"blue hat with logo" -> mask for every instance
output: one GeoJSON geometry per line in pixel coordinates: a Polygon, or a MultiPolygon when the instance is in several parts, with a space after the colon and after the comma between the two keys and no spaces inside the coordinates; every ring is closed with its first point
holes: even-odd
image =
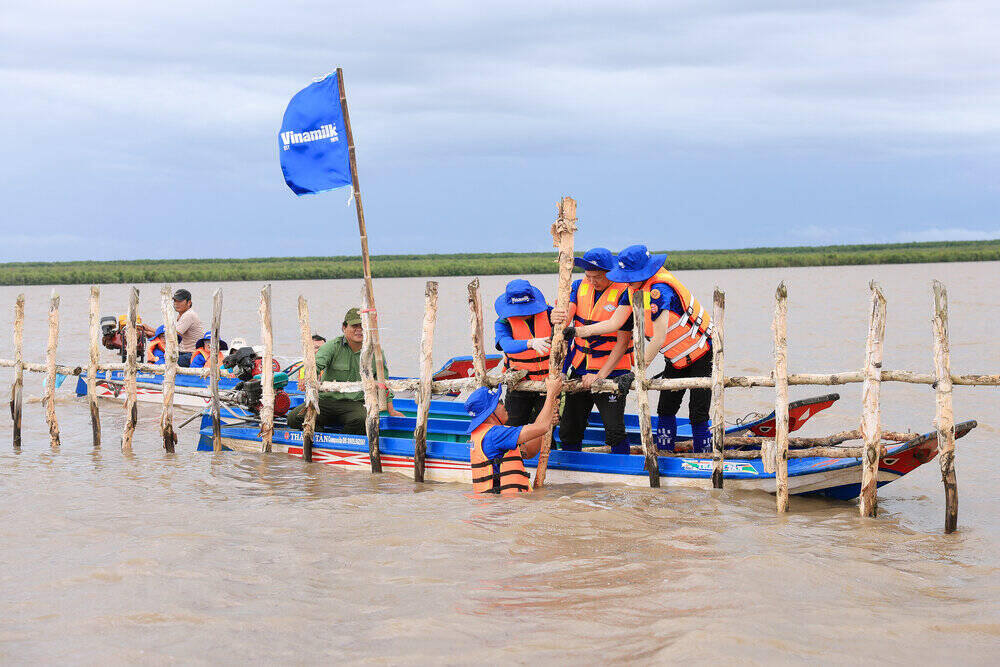
{"type": "Polygon", "coordinates": [[[667,255],[652,255],[645,245],[634,245],[623,249],[617,258],[617,267],[606,275],[607,279],[616,282],[628,283],[645,281],[652,277],[665,263],[667,255]]]}
{"type": "Polygon", "coordinates": [[[598,247],[589,250],[581,257],[574,258],[574,265],[585,270],[598,270],[607,272],[611,271],[615,268],[616,264],[614,256],[612,252],[605,248],[598,247]]]}
{"type": "Polygon", "coordinates": [[[498,387],[492,390],[486,387],[480,387],[473,392],[464,403],[464,407],[471,419],[467,429],[466,434],[470,434],[494,413],[500,401],[502,391],[502,387],[498,387]]]}
{"type": "Polygon", "coordinates": [[[495,301],[495,309],[498,315],[502,318],[513,316],[529,316],[545,311],[547,306],[544,295],[526,280],[516,278],[508,283],[504,294],[500,295],[495,301]]]}

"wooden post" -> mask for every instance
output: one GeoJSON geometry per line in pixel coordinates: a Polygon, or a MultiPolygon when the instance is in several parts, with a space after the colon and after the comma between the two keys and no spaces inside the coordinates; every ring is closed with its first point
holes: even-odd
{"type": "Polygon", "coordinates": [[[92,438],[94,447],[99,448],[101,444],[101,429],[99,409],[96,392],[96,377],[98,370],[99,359],[100,329],[100,289],[95,285],[90,289],[89,336],[89,363],[87,371],[87,393],[92,425],[92,438]]]}
{"type": "MultiPolygon", "coordinates": [[[[364,336],[362,348],[360,352],[360,370],[365,397],[366,419],[366,434],[369,441],[369,451],[371,470],[372,474],[383,472],[379,446],[379,390],[372,372],[372,368],[375,354],[381,352],[376,347],[372,332],[368,325],[372,321],[362,317],[362,323],[364,327],[364,336]]],[[[370,308],[367,290],[362,289],[362,311],[370,308]]]]}
{"type": "Polygon", "coordinates": [[[217,452],[222,451],[221,432],[221,412],[219,394],[220,371],[219,362],[219,340],[223,297],[221,288],[215,291],[213,295],[213,313],[211,325],[212,338],[211,338],[209,363],[210,375],[211,408],[213,441],[213,451],[217,452]]]}
{"type": "Polygon", "coordinates": [[[47,375],[45,391],[46,417],[49,429],[51,447],[57,449],[60,445],[60,436],[58,423],[55,410],[56,358],[59,327],[59,296],[53,291],[51,295],[48,318],[47,375]]]}
{"type": "Polygon", "coordinates": [[[274,427],[274,399],[275,395],[273,384],[273,340],[271,310],[271,287],[268,283],[262,288],[259,309],[261,324],[261,331],[264,348],[261,376],[262,398],[260,417],[261,425],[260,431],[262,452],[271,452],[274,427]]]}
{"type": "Polygon", "coordinates": [[[885,333],[886,301],[878,284],[872,281],[870,285],[871,294],[870,323],[866,345],[865,364],[864,368],[865,378],[862,390],[862,413],[860,425],[860,432],[863,442],[862,476],[859,507],[860,516],[875,517],[877,510],[877,482],[881,437],[880,412],[880,387],[885,333]]]}
{"type": "Polygon", "coordinates": [[[725,295],[717,286],[714,292],[714,302],[712,320],[714,330],[712,338],[713,363],[712,378],[712,395],[710,408],[712,425],[713,463],[712,483],[713,487],[719,489],[723,488],[724,466],[724,436],[725,432],[724,411],[724,327],[725,295]]]}
{"type": "Polygon", "coordinates": [[[479,278],[475,277],[467,286],[469,311],[470,311],[470,328],[473,351],[473,370],[477,385],[482,387],[485,383],[486,375],[485,346],[484,337],[483,310],[479,278]]]}
{"type": "Polygon", "coordinates": [[[935,313],[933,321],[934,339],[934,360],[936,379],[936,409],[935,424],[937,431],[939,459],[945,494],[945,533],[952,533],[957,529],[958,503],[956,471],[954,467],[955,449],[955,428],[952,401],[952,383],[950,371],[950,348],[948,322],[948,308],[947,293],[945,285],[935,279],[933,286],[935,313]]]}
{"type": "Polygon", "coordinates": [[[382,390],[386,381],[378,327],[378,323],[371,272],[368,242],[356,162],[356,155],[347,102],[342,69],[338,67],[336,71],[338,83],[341,108],[344,121],[344,130],[347,138],[349,159],[352,181],[353,194],[356,210],[362,254],[362,264],[367,303],[369,304],[362,313],[367,324],[366,336],[371,338],[374,349],[373,354],[375,358],[378,387],[378,404],[379,410],[387,409],[387,390],[382,390]]]}
{"type": "MultiPolygon", "coordinates": [[[[570,295],[574,257],[574,234],[577,229],[576,202],[570,197],[563,197],[558,206],[557,219],[550,229],[553,239],[553,245],[559,249],[558,264],[559,264],[557,302],[562,308],[567,308],[570,295]]],[[[549,377],[554,378],[562,375],[562,367],[567,348],[563,332],[565,326],[558,326],[553,332],[549,361],[549,377]]],[[[541,488],[544,484],[554,428],[551,424],[541,442],[533,488],[541,488]]]]}
{"type": "Polygon", "coordinates": [[[164,322],[165,351],[164,356],[164,372],[162,390],[162,406],[160,426],[165,451],[174,452],[177,439],[173,426],[173,402],[178,356],[178,347],[171,286],[165,284],[161,289],[161,312],[164,322]]]}
{"type": "Polygon", "coordinates": [[[125,332],[125,342],[127,349],[125,377],[125,384],[126,398],[124,407],[126,420],[122,438],[122,452],[128,452],[132,451],[132,441],[137,422],[137,343],[138,339],[137,324],[137,316],[139,293],[136,287],[131,287],[130,293],[127,322],[125,332]]]}
{"type": "Polygon", "coordinates": [[[776,290],[776,300],[773,323],[775,358],[775,427],[774,450],[777,512],[783,513],[788,511],[788,472],[787,468],[789,423],[788,408],[787,328],[787,289],[783,281],[776,290]]]}
{"type": "Polygon", "coordinates": [[[312,450],[316,418],[318,411],[318,382],[315,359],[315,351],[313,345],[308,305],[304,296],[300,295],[298,299],[298,313],[300,325],[300,334],[303,352],[302,380],[299,387],[305,397],[305,410],[303,424],[303,460],[310,463],[313,459],[312,450]]]}
{"type": "Polygon", "coordinates": [[[638,414],[641,440],[646,458],[646,469],[649,475],[649,483],[651,488],[660,488],[657,447],[652,434],[650,409],[648,397],[645,351],[646,340],[645,333],[644,306],[645,293],[641,290],[636,290],[632,295],[633,320],[634,324],[633,335],[634,358],[633,369],[637,394],[638,414]]]}
{"type": "MultiPolygon", "coordinates": [[[[425,289],[425,310],[422,331],[420,359],[420,382],[417,398],[417,414],[414,435],[414,478],[416,482],[424,482],[427,427],[432,394],[432,382],[433,370],[432,353],[437,311],[438,283],[434,281],[427,281],[425,289]]],[[[476,300],[479,304],[479,318],[480,346],[482,346],[482,312],[477,283],[476,288],[476,300]]],[[[473,309],[473,341],[475,345],[475,314],[473,309]]],[[[470,306],[473,302],[472,287],[470,282],[469,290],[470,306]]],[[[485,358],[483,358],[482,372],[485,379],[485,358]]],[[[478,366],[475,373],[479,373],[478,366]]]]}
{"type": "Polygon", "coordinates": [[[21,428],[23,385],[23,340],[24,308],[25,298],[23,292],[17,296],[14,312],[14,378],[11,389],[11,399],[10,403],[13,422],[13,449],[21,449],[21,428]]]}

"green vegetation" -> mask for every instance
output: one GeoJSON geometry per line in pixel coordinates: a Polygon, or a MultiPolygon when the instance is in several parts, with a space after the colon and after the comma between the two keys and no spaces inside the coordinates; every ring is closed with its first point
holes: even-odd
{"type": "MultiPolygon", "coordinates": [[[[123,261],[31,262],[0,264],[0,285],[60,284],[198,282],[355,278],[362,276],[360,259],[356,256],[325,257],[222,259],[138,260],[123,261]]],[[[675,270],[914,263],[1000,260],[1000,240],[941,242],[811,247],[773,247],[727,250],[671,251],[668,266],[675,270]]],[[[374,277],[423,277],[465,275],[521,275],[556,272],[555,252],[541,253],[510,253],[387,255],[371,257],[374,277]]]]}

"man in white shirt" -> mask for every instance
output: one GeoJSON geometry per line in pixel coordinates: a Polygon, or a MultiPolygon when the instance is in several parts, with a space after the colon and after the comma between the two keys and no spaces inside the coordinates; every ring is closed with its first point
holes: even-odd
{"type": "Polygon", "coordinates": [[[196,347],[196,343],[204,337],[206,330],[203,323],[198,315],[192,308],[191,293],[185,289],[178,289],[173,296],[173,302],[174,308],[177,313],[176,332],[180,338],[179,347],[178,365],[186,367],[190,366],[191,358],[196,347]]]}

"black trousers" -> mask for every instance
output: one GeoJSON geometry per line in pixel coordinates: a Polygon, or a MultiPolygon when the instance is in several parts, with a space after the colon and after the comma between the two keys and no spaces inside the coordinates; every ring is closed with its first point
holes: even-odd
{"type": "Polygon", "coordinates": [[[508,391],[504,403],[508,415],[507,426],[522,426],[532,423],[537,417],[545,401],[545,396],[541,393],[521,391],[508,391]]]}
{"type": "Polygon", "coordinates": [[[578,393],[566,393],[564,406],[559,425],[559,439],[564,449],[568,446],[575,450],[580,447],[591,411],[596,404],[605,427],[605,444],[611,446],[625,442],[626,432],[624,421],[625,405],[625,396],[615,393],[602,393],[580,392],[578,393]]]}
{"type": "MultiPolygon", "coordinates": [[[[712,366],[713,352],[709,350],[707,354],[683,369],[676,369],[668,360],[664,359],[666,367],[657,377],[668,379],[699,377],[710,377],[712,373],[712,366]]],[[[689,399],[689,418],[692,423],[708,421],[711,399],[711,389],[691,389],[689,399]]],[[[661,391],[656,413],[660,416],[675,416],[679,410],[685,390],[661,391]]]]}

